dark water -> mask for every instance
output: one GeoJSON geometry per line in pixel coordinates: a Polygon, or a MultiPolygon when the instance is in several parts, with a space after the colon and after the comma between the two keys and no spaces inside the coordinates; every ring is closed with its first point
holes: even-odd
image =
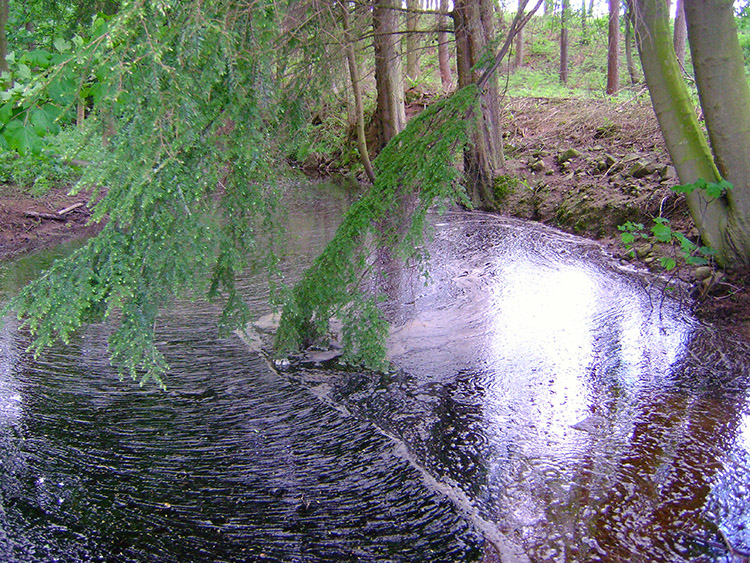
{"type": "MultiPolygon", "coordinates": [[[[591,244],[546,229],[487,216],[460,213],[436,219],[430,284],[426,285],[416,269],[397,268],[383,259],[394,329],[388,349],[399,371],[383,376],[329,367],[307,367],[279,374],[237,338],[219,339],[214,328],[216,312],[211,306],[178,303],[162,320],[159,337],[172,366],[166,393],[118,381],[106,363],[106,326],[87,329],[71,346],[56,348],[37,361],[24,352],[28,340],[8,322],[0,334],[0,561],[476,561],[497,552],[502,561],[731,561],[731,550],[750,552],[750,433],[748,348],[719,331],[698,325],[678,302],[632,273],[616,268],[591,244]]],[[[299,211],[290,217],[290,276],[308,261],[331,235],[350,197],[345,191],[324,192],[293,207],[299,211]]],[[[268,312],[263,288],[251,279],[246,288],[259,316],[268,312]]],[[[3,272],[22,279],[30,266],[3,272]]]]}

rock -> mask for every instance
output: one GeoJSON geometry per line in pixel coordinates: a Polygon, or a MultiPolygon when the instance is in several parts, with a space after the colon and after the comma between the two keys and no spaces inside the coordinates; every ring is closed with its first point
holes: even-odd
{"type": "Polygon", "coordinates": [[[572,159],[581,156],[581,154],[577,149],[571,148],[566,150],[559,154],[558,159],[558,163],[562,164],[567,162],[572,159]]]}
{"type": "Polygon", "coordinates": [[[647,164],[645,164],[641,161],[635,161],[630,165],[624,173],[624,175],[636,178],[643,178],[653,173],[653,169],[650,169],[647,164]]]}
{"type": "Polygon", "coordinates": [[[708,278],[712,275],[713,269],[709,266],[699,266],[693,270],[693,277],[697,280],[704,280],[708,278]]]}
{"type": "Polygon", "coordinates": [[[534,172],[540,172],[544,171],[546,167],[545,166],[544,162],[541,160],[534,160],[529,163],[529,169],[534,172]]]}
{"type": "Polygon", "coordinates": [[[659,169],[659,175],[662,180],[670,180],[677,179],[677,175],[676,170],[673,166],[669,165],[665,165],[659,169]]]}

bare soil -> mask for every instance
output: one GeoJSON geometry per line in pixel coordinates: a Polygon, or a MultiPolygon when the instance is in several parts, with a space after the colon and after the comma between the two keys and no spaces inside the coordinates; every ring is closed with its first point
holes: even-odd
{"type": "Polygon", "coordinates": [[[1,185],[0,190],[0,261],[22,254],[31,252],[66,241],[93,235],[99,230],[101,226],[88,224],[91,212],[85,205],[88,200],[88,194],[68,195],[69,188],[60,188],[52,190],[43,196],[33,197],[28,192],[11,185],[1,185]],[[85,204],[60,216],[57,213],[79,203],[85,204]]]}
{"type": "MultiPolygon", "coordinates": [[[[666,217],[673,228],[693,237],[698,236],[690,220],[683,197],[670,190],[677,180],[650,104],[633,102],[614,103],[608,100],[512,98],[505,100],[504,144],[507,162],[496,182],[496,192],[501,201],[501,212],[523,218],[543,222],[586,237],[599,240],[614,257],[659,272],[659,258],[670,255],[675,249],[641,244],[632,257],[621,243],[618,226],[627,221],[642,223],[648,230],[654,217],[666,217]]],[[[85,205],[65,214],[61,222],[33,214],[53,215],[69,206],[87,201],[87,195],[68,196],[67,189],[55,189],[43,197],[32,197],[11,185],[0,186],[0,260],[76,238],[90,236],[98,231],[99,225],[89,225],[90,211],[85,205]]],[[[748,290],[748,272],[702,272],[700,278],[694,268],[684,267],[672,274],[691,286],[698,314],[750,339],[750,298],[748,290]]],[[[428,103],[423,96],[410,105],[410,115],[417,113],[428,103]]]]}
{"type": "MultiPolygon", "coordinates": [[[[502,213],[543,222],[582,236],[599,240],[614,257],[658,273],[665,273],[659,262],[662,257],[678,256],[677,249],[666,245],[652,245],[644,241],[636,246],[634,256],[622,243],[618,226],[628,221],[643,224],[647,233],[656,217],[668,219],[672,228],[697,241],[698,233],[691,222],[684,197],[669,189],[678,182],[651,106],[648,102],[628,102],[616,103],[606,100],[517,98],[506,100],[505,150],[507,161],[496,186],[496,193],[502,197],[502,213]]],[[[667,275],[689,285],[697,314],[705,319],[716,322],[746,339],[750,339],[750,296],[748,290],[749,271],[720,272],[708,269],[682,266],[667,275]]]]}

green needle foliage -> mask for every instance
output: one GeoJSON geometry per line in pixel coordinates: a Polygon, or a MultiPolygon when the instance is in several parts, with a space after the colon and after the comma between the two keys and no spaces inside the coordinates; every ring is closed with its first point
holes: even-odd
{"type": "MultiPolygon", "coordinates": [[[[235,274],[250,266],[274,270],[274,222],[278,207],[278,192],[271,179],[278,176],[273,164],[282,161],[284,143],[299,130],[306,97],[315,91],[316,80],[310,76],[313,47],[287,56],[280,45],[275,2],[258,0],[249,6],[226,0],[206,2],[140,0],[126,4],[118,16],[100,26],[90,42],[77,45],[78,51],[41,77],[34,92],[41,97],[46,89],[65,89],[71,102],[86,88],[94,103],[89,122],[93,145],[101,145],[76,188],[93,190],[94,221],[106,221],[101,234],[25,288],[10,304],[35,337],[33,349],[37,352],[56,339],[65,342],[83,324],[111,317],[117,321],[109,342],[111,358],[121,371],[145,383],[151,378],[159,382],[168,365],[153,342],[159,310],[176,297],[223,296],[226,300],[222,323],[225,329],[241,327],[249,320],[248,309],[234,287],[235,274]],[[285,59],[286,75],[272,67],[275,55],[285,59]]],[[[319,66],[316,75],[324,81],[326,68],[319,66]]],[[[304,27],[296,37],[304,39],[304,27]]]]}
{"type": "MultiPolygon", "coordinates": [[[[61,116],[69,113],[64,104],[89,100],[89,143],[84,143],[89,165],[75,189],[91,189],[94,203],[93,220],[105,222],[101,234],[25,288],[10,304],[35,337],[32,348],[38,352],[55,340],[67,341],[83,324],[111,318],[115,327],[109,341],[111,359],[121,372],[143,382],[153,379],[160,383],[168,366],[154,343],[159,311],[175,298],[223,297],[225,305],[220,325],[226,330],[244,327],[250,314],[234,283],[236,274],[249,267],[275,273],[276,260],[273,250],[279,235],[279,191],[272,182],[290,148],[298,145],[308,111],[307,100],[323,91],[335,45],[318,37],[320,29],[337,29],[324,5],[309,3],[308,14],[295,12],[295,33],[283,33],[286,7],[272,0],[258,0],[242,5],[233,1],[139,0],[127,3],[116,17],[96,20],[90,41],[77,40],[59,47],[65,54],[61,62],[41,71],[29,96],[19,98],[8,118],[26,126],[34,122],[22,114],[40,106],[35,100],[53,99],[61,116]]],[[[378,179],[373,189],[350,209],[334,239],[296,287],[278,292],[285,312],[277,340],[280,352],[295,350],[326,333],[329,319],[337,315],[344,323],[344,340],[349,360],[383,368],[386,325],[369,284],[375,249],[388,249],[402,259],[424,260],[422,245],[427,209],[450,200],[468,204],[456,165],[470,138],[472,115],[478,115],[478,88],[469,86],[426,110],[384,149],[375,163],[378,179]]]]}
{"type": "Polygon", "coordinates": [[[385,340],[389,326],[377,306],[370,282],[375,271],[374,257],[378,249],[395,249],[397,257],[403,260],[415,259],[423,264],[426,257],[423,248],[426,214],[434,205],[454,201],[469,205],[465,189],[460,183],[457,160],[469,142],[473,115],[478,115],[478,88],[469,85],[448,98],[435,103],[414,119],[387,145],[374,162],[377,179],[372,189],[349,209],[335,236],[294,289],[287,295],[276,343],[278,354],[286,354],[326,339],[331,318],[338,317],[343,323],[343,340],[346,360],[375,369],[385,368],[385,340]]]}

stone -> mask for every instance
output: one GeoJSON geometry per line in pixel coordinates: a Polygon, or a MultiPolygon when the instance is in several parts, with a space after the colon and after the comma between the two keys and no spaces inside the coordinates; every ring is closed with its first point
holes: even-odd
{"type": "Polygon", "coordinates": [[[544,162],[541,160],[534,160],[529,163],[529,169],[534,172],[540,172],[544,171],[546,167],[545,166],[544,162]]]}
{"type": "Polygon", "coordinates": [[[651,174],[654,171],[649,169],[647,165],[640,161],[635,161],[630,165],[624,173],[627,176],[638,178],[643,178],[651,174]]]}
{"type": "Polygon", "coordinates": [[[677,175],[676,170],[672,165],[665,165],[659,169],[659,175],[662,180],[668,180],[677,179],[677,175]]]}
{"type": "Polygon", "coordinates": [[[713,269],[709,266],[698,266],[693,271],[693,277],[697,280],[703,280],[707,279],[712,275],[713,269]]]}
{"type": "Polygon", "coordinates": [[[565,163],[574,158],[581,156],[581,154],[577,149],[571,148],[560,153],[558,157],[558,162],[561,164],[565,163]]]}

